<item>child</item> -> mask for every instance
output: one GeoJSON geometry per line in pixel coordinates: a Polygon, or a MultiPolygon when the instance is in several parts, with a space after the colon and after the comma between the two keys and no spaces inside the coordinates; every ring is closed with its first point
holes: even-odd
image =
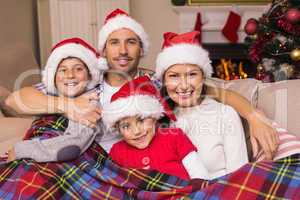
{"type": "MultiPolygon", "coordinates": [[[[53,95],[69,97],[75,97],[80,95],[89,90],[93,89],[98,84],[100,76],[100,72],[98,68],[98,55],[95,49],[83,40],[79,38],[70,38],[62,41],[53,47],[51,54],[48,59],[42,75],[42,80],[46,87],[47,93],[53,95]]],[[[85,151],[96,137],[96,131],[92,129],[69,120],[68,127],[63,135],[59,135],[51,138],[43,137],[26,140],[21,141],[15,144],[13,149],[8,152],[8,161],[24,158],[30,158],[39,162],[60,161],[67,161],[75,158],[85,151]]]]}
{"type": "Polygon", "coordinates": [[[187,33],[180,34],[172,33],[165,33],[164,38],[163,50],[159,53],[156,63],[156,74],[159,79],[163,81],[162,94],[174,108],[177,119],[175,126],[183,129],[191,141],[199,150],[197,154],[209,171],[210,177],[216,178],[232,172],[236,170],[248,162],[246,143],[243,128],[238,114],[232,107],[219,103],[205,95],[206,88],[205,83],[205,78],[209,78],[213,72],[210,60],[208,56],[208,52],[199,45],[199,32],[194,31],[187,33]]]}
{"type": "Polygon", "coordinates": [[[122,86],[111,98],[111,103],[103,109],[103,122],[109,127],[117,129],[124,139],[114,144],[109,154],[115,162],[124,167],[147,169],[154,169],[164,173],[177,176],[183,179],[198,178],[209,179],[207,170],[196,155],[197,150],[186,136],[181,129],[173,128],[158,128],[156,122],[164,113],[172,120],[176,120],[166,103],[160,96],[155,87],[147,76],[142,76],[131,81],[122,86]]]}

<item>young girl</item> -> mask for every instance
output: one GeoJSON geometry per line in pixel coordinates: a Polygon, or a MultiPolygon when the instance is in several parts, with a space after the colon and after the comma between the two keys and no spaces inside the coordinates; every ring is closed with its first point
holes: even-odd
{"type": "MultiPolygon", "coordinates": [[[[70,38],[62,41],[53,47],[51,54],[48,59],[42,75],[42,80],[46,87],[48,94],[69,97],[76,97],[91,89],[95,88],[99,81],[100,73],[98,66],[98,54],[90,45],[80,38],[70,38]]],[[[24,158],[30,158],[39,162],[60,161],[70,160],[75,158],[85,151],[96,137],[96,131],[92,129],[69,120],[68,127],[63,135],[59,135],[55,137],[49,138],[46,136],[21,141],[15,144],[13,149],[9,151],[8,157],[8,161],[24,158]]]]}
{"type": "Polygon", "coordinates": [[[177,128],[161,128],[157,127],[157,120],[165,114],[172,120],[176,120],[165,101],[160,96],[155,87],[147,76],[143,76],[135,79],[122,86],[119,91],[114,94],[111,99],[111,103],[103,109],[103,122],[109,127],[117,129],[124,139],[114,144],[110,151],[110,155],[115,162],[124,167],[147,169],[154,169],[161,172],[177,176],[184,179],[195,178],[209,179],[208,173],[196,153],[197,149],[195,147],[181,130],[177,128]]]}
{"type": "Polygon", "coordinates": [[[198,42],[199,32],[195,31],[179,35],[172,33],[164,33],[164,39],[163,50],[159,53],[156,63],[156,75],[163,81],[162,96],[168,99],[170,105],[174,108],[177,119],[175,126],[183,129],[192,142],[199,150],[197,153],[198,157],[203,161],[205,166],[208,170],[211,178],[219,177],[234,171],[248,162],[247,152],[245,138],[243,128],[239,116],[232,107],[219,103],[209,97],[205,97],[205,78],[211,76],[212,70],[211,62],[208,56],[208,52],[201,47],[198,42]]]}

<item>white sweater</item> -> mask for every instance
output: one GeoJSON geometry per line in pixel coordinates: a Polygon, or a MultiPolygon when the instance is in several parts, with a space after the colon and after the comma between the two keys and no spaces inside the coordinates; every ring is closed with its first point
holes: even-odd
{"type": "Polygon", "coordinates": [[[204,99],[200,105],[194,107],[184,108],[177,108],[177,121],[174,126],[182,128],[191,140],[193,144],[197,147],[199,156],[208,170],[211,178],[216,178],[232,172],[248,162],[246,143],[243,129],[240,118],[236,111],[231,107],[217,102],[209,98],[204,99]]]}

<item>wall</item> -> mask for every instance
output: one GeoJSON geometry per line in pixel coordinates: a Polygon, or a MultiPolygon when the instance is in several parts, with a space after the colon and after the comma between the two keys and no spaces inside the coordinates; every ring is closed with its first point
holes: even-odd
{"type": "Polygon", "coordinates": [[[174,11],[170,0],[130,0],[130,15],[142,24],[148,33],[150,38],[151,45],[149,54],[144,58],[142,60],[140,66],[154,69],[155,62],[156,56],[161,49],[162,39],[163,33],[168,31],[177,32],[179,31],[179,19],[178,15],[174,11]]]}
{"type": "MultiPolygon", "coordinates": [[[[38,58],[38,41],[36,17],[36,0],[28,0],[24,1],[16,0],[1,0],[0,15],[0,25],[1,29],[0,34],[0,66],[1,70],[0,77],[0,85],[12,90],[17,79],[21,73],[27,70],[32,68],[37,69],[36,58],[38,58]]],[[[32,78],[26,78],[25,85],[33,84],[36,81],[32,78]]]]}

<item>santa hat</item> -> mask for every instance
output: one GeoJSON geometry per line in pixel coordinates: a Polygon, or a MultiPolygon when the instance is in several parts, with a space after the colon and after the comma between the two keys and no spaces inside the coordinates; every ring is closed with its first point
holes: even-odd
{"type": "MultiPolygon", "coordinates": [[[[98,39],[98,50],[102,53],[105,47],[105,46],[107,39],[111,33],[119,29],[125,28],[129,29],[139,36],[140,39],[142,43],[143,53],[143,55],[146,55],[149,49],[149,43],[148,36],[145,31],[141,24],[140,24],[135,20],[129,16],[126,12],[120,9],[116,9],[107,15],[104,24],[100,30],[99,32],[98,39]]],[[[106,64],[105,59],[102,58],[100,61],[102,68],[107,67],[107,62],[106,64]]]]}
{"type": "Polygon", "coordinates": [[[164,34],[164,42],[162,47],[162,51],[158,54],[156,62],[156,74],[157,78],[161,79],[167,69],[173,65],[178,64],[194,64],[200,67],[203,71],[206,77],[210,77],[213,71],[211,64],[211,60],[209,59],[209,55],[207,51],[201,47],[199,41],[199,37],[200,33],[197,31],[193,31],[187,33],[179,34],[168,32],[164,34]]]}
{"type": "Polygon", "coordinates": [[[42,74],[42,81],[45,85],[48,92],[52,94],[57,94],[57,90],[55,84],[55,76],[58,66],[63,59],[70,57],[74,57],[80,59],[84,63],[85,63],[88,68],[90,75],[91,75],[91,79],[86,89],[90,89],[94,87],[99,84],[100,76],[100,71],[98,67],[98,59],[99,55],[95,49],[82,39],[78,38],[70,38],[62,41],[57,44],[53,47],[50,55],[48,59],[44,70],[42,74]]]}
{"type": "Polygon", "coordinates": [[[172,120],[176,122],[176,118],[172,111],[165,100],[160,96],[159,92],[153,84],[148,76],[142,76],[128,82],[124,85],[111,97],[111,101],[108,105],[103,108],[103,121],[107,127],[113,127],[115,124],[117,122],[123,118],[138,115],[142,117],[152,117],[158,119],[164,114],[172,120]]]}

